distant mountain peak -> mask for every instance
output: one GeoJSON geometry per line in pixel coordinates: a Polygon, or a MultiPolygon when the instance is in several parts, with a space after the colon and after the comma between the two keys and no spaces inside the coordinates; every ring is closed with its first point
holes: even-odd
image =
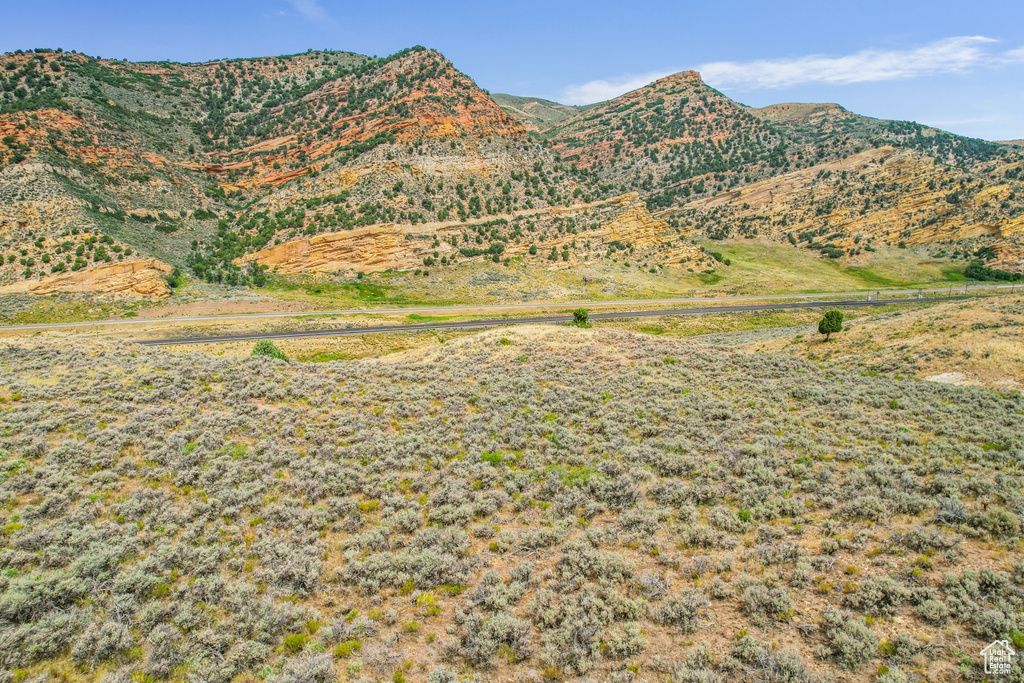
{"type": "Polygon", "coordinates": [[[695,70],[685,70],[660,78],[650,85],[653,86],[660,86],[671,83],[682,83],[702,85],[704,84],[701,74],[695,70]]]}
{"type": "Polygon", "coordinates": [[[758,108],[750,108],[751,113],[765,120],[776,122],[792,121],[822,114],[849,114],[848,110],[835,103],[780,103],[758,108]]]}

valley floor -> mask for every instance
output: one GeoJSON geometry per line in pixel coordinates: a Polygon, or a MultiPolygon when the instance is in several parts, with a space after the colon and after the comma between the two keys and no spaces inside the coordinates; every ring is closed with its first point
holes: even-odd
{"type": "Polygon", "coordinates": [[[882,290],[889,289],[963,287],[962,266],[945,259],[932,258],[924,248],[880,248],[876,253],[838,261],[822,258],[818,253],[767,240],[745,240],[706,241],[701,244],[708,252],[717,252],[730,264],[719,263],[714,269],[694,270],[649,259],[631,260],[625,255],[588,261],[541,263],[512,259],[508,265],[475,260],[455,266],[431,268],[427,274],[410,271],[390,271],[359,278],[342,278],[325,275],[301,275],[272,278],[267,288],[227,288],[192,280],[168,298],[156,303],[143,300],[64,294],[46,296],[0,295],[0,325],[112,319],[128,317],[168,317],[362,308],[413,308],[431,306],[535,304],[581,301],[645,300],[882,290]]]}

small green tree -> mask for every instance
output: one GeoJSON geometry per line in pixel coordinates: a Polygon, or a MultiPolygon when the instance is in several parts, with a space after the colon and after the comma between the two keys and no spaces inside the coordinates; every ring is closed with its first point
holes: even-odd
{"type": "Polygon", "coordinates": [[[251,356],[265,356],[285,361],[288,361],[287,356],[270,340],[265,339],[257,341],[252,352],[251,356]]]}
{"type": "Polygon", "coordinates": [[[587,328],[591,327],[588,313],[586,309],[581,308],[573,311],[573,321],[571,324],[577,327],[583,328],[587,328]]]}
{"type": "Polygon", "coordinates": [[[165,280],[169,288],[174,289],[180,288],[184,283],[184,278],[178,269],[176,267],[171,275],[165,275],[165,280]]]}
{"type": "Polygon", "coordinates": [[[831,334],[843,331],[843,313],[838,310],[831,310],[826,313],[819,323],[818,328],[819,333],[825,335],[825,342],[830,340],[831,334]]]}
{"type": "Polygon", "coordinates": [[[264,287],[267,283],[269,278],[267,277],[268,266],[259,264],[255,261],[249,261],[247,265],[247,274],[252,284],[257,287],[264,287]]]}

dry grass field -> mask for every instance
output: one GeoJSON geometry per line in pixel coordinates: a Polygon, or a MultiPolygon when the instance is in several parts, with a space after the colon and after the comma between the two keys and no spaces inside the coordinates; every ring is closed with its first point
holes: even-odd
{"type": "Polygon", "coordinates": [[[871,372],[902,375],[941,383],[980,386],[1006,391],[1024,389],[1024,300],[1020,297],[997,297],[960,303],[952,303],[917,309],[898,309],[882,315],[866,316],[854,320],[844,333],[825,344],[814,328],[799,336],[778,336],[770,342],[753,341],[751,348],[774,351],[783,350],[796,352],[811,360],[828,361],[852,367],[866,367],[871,372]]]}
{"type": "Polygon", "coordinates": [[[973,308],[953,304],[859,316],[830,344],[817,340],[806,311],[761,330],[743,316],[709,336],[706,321],[664,319],[594,327],[530,326],[442,336],[305,340],[282,346],[291,363],[218,347],[153,349],[85,334],[4,338],[0,359],[0,655],[3,681],[575,681],[983,681],[979,650],[998,637],[1024,644],[1024,547],[1021,543],[1024,400],[1019,390],[1024,299],[1000,296],[973,308]],[[922,380],[960,372],[957,384],[922,380]]]}

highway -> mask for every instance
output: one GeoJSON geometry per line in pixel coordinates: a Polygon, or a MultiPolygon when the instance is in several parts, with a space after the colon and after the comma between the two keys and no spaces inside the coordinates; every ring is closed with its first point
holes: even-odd
{"type": "Polygon", "coordinates": [[[469,314],[482,311],[488,313],[512,312],[533,309],[563,309],[661,305],[681,305],[770,300],[805,300],[815,297],[867,297],[903,295],[969,293],[973,290],[994,291],[1021,289],[1020,284],[967,286],[960,284],[937,288],[923,288],[888,290],[735,296],[721,297],[562,302],[546,302],[515,304],[492,304],[390,308],[360,308],[352,309],[203,315],[113,319],[92,321],[45,323],[0,326],[0,332],[56,329],[85,327],[126,326],[171,323],[199,323],[238,320],[373,314],[435,314],[448,315],[469,314]]]}
{"type": "MultiPolygon", "coordinates": [[[[501,326],[546,323],[561,323],[573,320],[572,315],[550,315],[544,316],[396,325],[369,326],[276,332],[251,333],[217,336],[136,340],[138,344],[145,346],[167,346],[256,341],[263,339],[278,340],[338,336],[348,336],[397,332],[412,332],[438,330],[473,329],[501,326]]],[[[875,307],[896,304],[907,304],[955,300],[964,300],[964,297],[934,297],[926,299],[895,299],[823,301],[801,301],[771,304],[762,304],[597,313],[589,314],[590,319],[621,319],[670,316],[686,316],[790,309],[823,308],[875,307]]]]}

